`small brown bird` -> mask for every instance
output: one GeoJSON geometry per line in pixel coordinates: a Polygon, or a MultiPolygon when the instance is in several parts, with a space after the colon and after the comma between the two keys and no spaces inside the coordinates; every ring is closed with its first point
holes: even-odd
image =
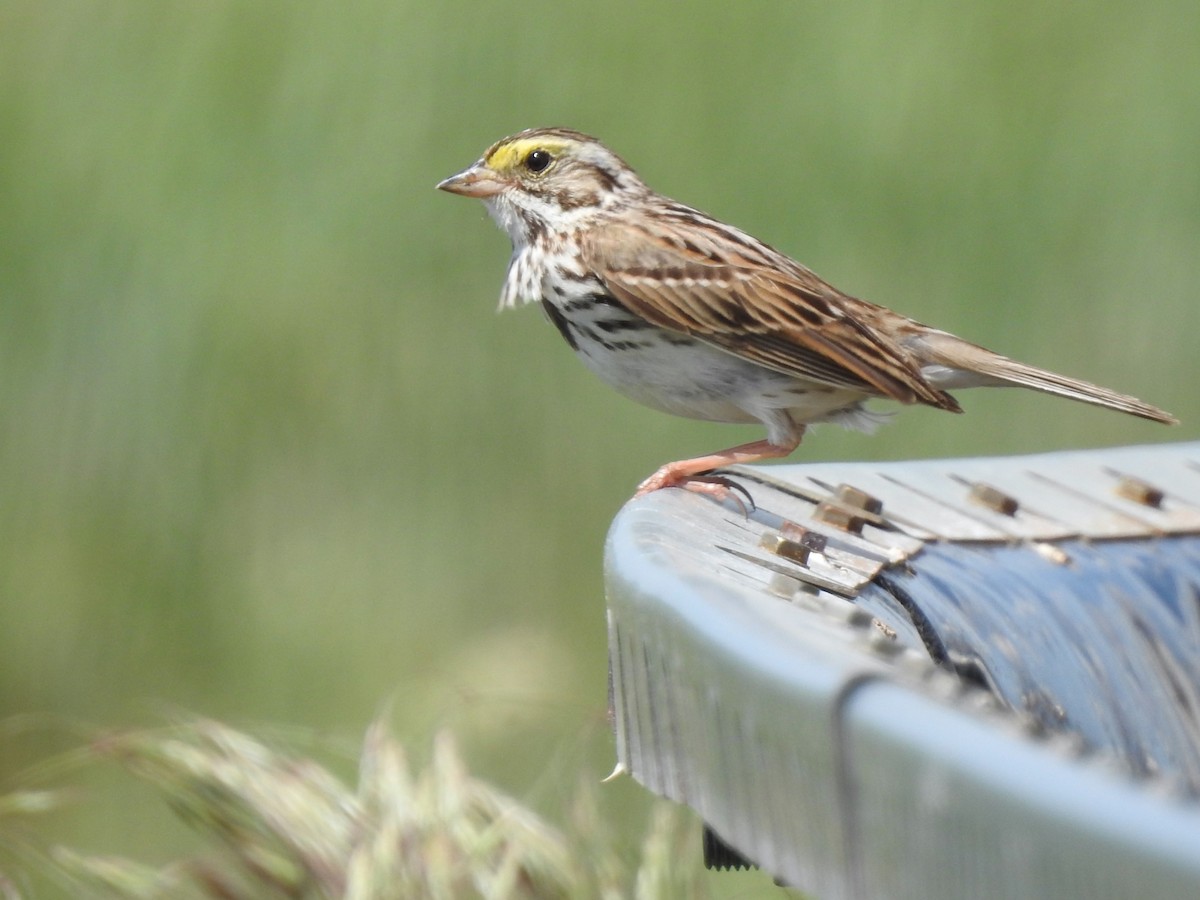
{"type": "Polygon", "coordinates": [[[720,466],[788,456],[799,444],[808,423],[830,421],[868,432],[883,416],[862,409],[864,400],[877,397],[962,412],[949,389],[983,386],[1023,386],[1173,425],[1174,416],[1130,396],[1012,360],[972,343],[839,291],[802,265],[742,231],[651,190],[623,160],[593,137],[565,128],[531,129],[496,142],[474,165],[438,184],[439,189],[482,200],[514,246],[500,302],[501,309],[537,302],[584,364],[614,389],[650,407],[686,417],[730,423],[760,422],[767,428],[767,439],[664,465],[639,485],[637,496],[671,485],[724,497],[726,483],[703,475],[720,466]]]}

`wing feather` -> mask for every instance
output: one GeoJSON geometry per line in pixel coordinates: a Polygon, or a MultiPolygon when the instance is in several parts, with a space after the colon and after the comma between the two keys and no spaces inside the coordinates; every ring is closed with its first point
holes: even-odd
{"type": "Polygon", "coordinates": [[[615,298],[629,310],[662,328],[689,335],[758,364],[799,378],[880,395],[905,403],[921,402],[944,409],[960,411],[952,396],[934,387],[922,376],[919,362],[903,346],[869,324],[873,317],[895,314],[843,294],[800,265],[746,235],[688,209],[685,229],[668,218],[654,231],[636,229],[631,239],[629,224],[590,229],[584,241],[584,264],[599,275],[615,298]]]}

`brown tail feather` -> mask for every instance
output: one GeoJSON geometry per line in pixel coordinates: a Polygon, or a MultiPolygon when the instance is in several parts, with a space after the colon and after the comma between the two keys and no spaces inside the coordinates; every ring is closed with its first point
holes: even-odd
{"type": "Polygon", "coordinates": [[[925,364],[943,366],[962,373],[967,377],[948,379],[947,387],[994,384],[1021,386],[1083,402],[1105,407],[1166,424],[1178,424],[1178,420],[1169,413],[1130,396],[1084,381],[1034,367],[1005,357],[944,332],[928,331],[913,339],[908,345],[925,364]],[[980,376],[973,380],[971,375],[980,376]]]}

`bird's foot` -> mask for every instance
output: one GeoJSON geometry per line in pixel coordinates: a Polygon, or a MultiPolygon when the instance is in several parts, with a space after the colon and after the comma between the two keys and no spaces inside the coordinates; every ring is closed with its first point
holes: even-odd
{"type": "Polygon", "coordinates": [[[723,501],[729,497],[732,489],[743,494],[749,502],[749,507],[736,498],[745,510],[754,508],[753,500],[744,488],[727,478],[707,474],[718,467],[787,456],[799,444],[803,431],[800,427],[793,441],[777,445],[765,440],[745,444],[706,456],[669,463],[661,467],[639,485],[634,497],[639,498],[666,487],[679,487],[723,501]]]}
{"type": "Polygon", "coordinates": [[[756,506],[750,494],[743,486],[724,476],[694,472],[685,462],[679,463],[672,463],[663,466],[639,485],[634,497],[639,498],[658,490],[669,487],[677,487],[710,497],[719,502],[732,498],[741,507],[744,514],[748,515],[756,506]]]}

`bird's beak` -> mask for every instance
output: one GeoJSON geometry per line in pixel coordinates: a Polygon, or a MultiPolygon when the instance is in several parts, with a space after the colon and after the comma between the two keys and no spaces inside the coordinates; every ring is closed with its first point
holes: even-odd
{"type": "Polygon", "coordinates": [[[438,189],[462,196],[483,199],[491,198],[502,192],[508,185],[497,177],[495,173],[485,167],[481,161],[462,171],[442,181],[437,185],[438,189]]]}

